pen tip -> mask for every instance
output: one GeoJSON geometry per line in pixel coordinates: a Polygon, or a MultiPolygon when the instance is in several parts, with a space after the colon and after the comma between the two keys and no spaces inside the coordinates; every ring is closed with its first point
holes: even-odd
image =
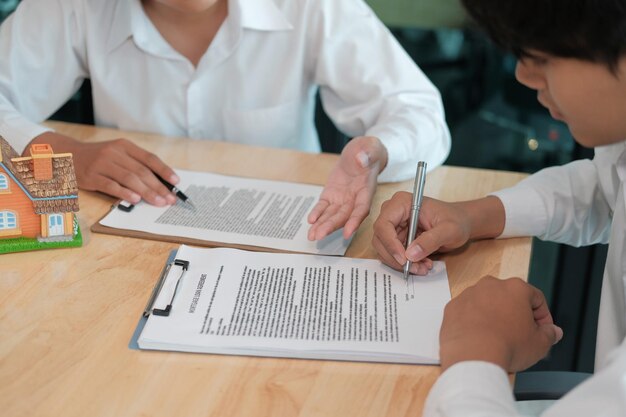
{"type": "Polygon", "coordinates": [[[403,271],[403,276],[405,280],[408,280],[410,273],[409,274],[410,266],[410,261],[407,261],[404,266],[403,271]]]}

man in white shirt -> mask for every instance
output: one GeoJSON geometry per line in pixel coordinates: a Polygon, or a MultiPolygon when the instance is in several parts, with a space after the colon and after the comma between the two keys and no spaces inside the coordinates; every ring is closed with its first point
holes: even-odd
{"type": "MultiPolygon", "coordinates": [[[[462,0],[470,14],[502,46],[519,56],[515,77],[523,84],[537,91],[539,102],[548,108],[553,117],[566,122],[576,141],[584,146],[595,147],[595,157],[540,171],[515,186],[478,200],[454,203],[425,199],[419,218],[419,235],[405,251],[403,247],[412,197],[407,193],[398,193],[384,205],[376,222],[373,243],[384,262],[398,269],[409,259],[414,262],[413,273],[424,274],[432,264],[428,257],[432,252],[454,250],[475,239],[532,235],[577,246],[609,242],[609,248],[603,280],[597,338],[595,375],[544,411],[544,416],[626,416],[626,43],[626,2],[622,0],[544,0],[540,1],[462,0]]],[[[450,302],[446,308],[440,335],[441,376],[432,389],[425,405],[424,416],[518,416],[506,373],[525,369],[538,361],[564,334],[553,322],[542,292],[517,278],[502,280],[487,276],[450,302]]]]}
{"type": "Polygon", "coordinates": [[[368,212],[377,181],[396,181],[410,178],[415,168],[415,160],[424,159],[434,166],[443,162],[451,146],[440,95],[362,0],[24,0],[0,28],[0,132],[20,153],[31,141],[50,143],[57,152],[73,152],[79,187],[101,191],[134,203],[142,199],[156,205],[172,204],[175,200],[153,173],[177,184],[174,171],[154,155],[125,140],[85,144],[49,131],[38,123],[47,118],[76,91],[85,77],[91,80],[95,118],[97,125],[199,139],[212,139],[317,152],[321,151],[313,118],[316,92],[319,86],[324,109],[339,128],[352,137],[331,174],[319,202],[309,216],[311,240],[318,239],[343,226],[346,237],[352,234],[368,212]]]}

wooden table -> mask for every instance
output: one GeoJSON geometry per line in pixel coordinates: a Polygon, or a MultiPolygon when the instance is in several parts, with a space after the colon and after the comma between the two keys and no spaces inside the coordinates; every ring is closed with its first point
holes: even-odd
{"type": "MultiPolygon", "coordinates": [[[[151,290],[163,264],[174,244],[90,233],[89,227],[108,210],[114,199],[97,193],[81,191],[79,219],[85,246],[78,248],[0,255],[0,415],[5,416],[178,416],[282,416],[420,416],[424,401],[440,370],[435,366],[424,366],[282,359],[140,351],[128,349],[128,344],[151,290]]],[[[286,150],[256,148],[211,141],[197,141],[60,123],[49,123],[60,132],[87,141],[100,141],[124,136],[156,153],[174,167],[263,178],[323,184],[338,155],[315,155],[286,150]]],[[[518,276],[526,279],[530,255],[530,238],[475,242],[463,250],[445,256],[453,297],[486,273],[501,277],[518,276]]],[[[469,199],[515,183],[523,178],[522,174],[441,166],[428,176],[426,194],[446,200],[469,199]]],[[[359,230],[346,255],[354,257],[376,258],[370,243],[372,219],[376,218],[380,204],[398,190],[409,190],[411,182],[380,185],[370,216],[359,230]]]]}

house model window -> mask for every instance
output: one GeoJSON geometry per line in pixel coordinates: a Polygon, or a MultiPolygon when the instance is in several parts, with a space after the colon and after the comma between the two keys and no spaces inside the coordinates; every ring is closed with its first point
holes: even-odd
{"type": "Polygon", "coordinates": [[[0,173],[0,192],[3,191],[8,190],[9,188],[9,183],[6,175],[0,173]]]}
{"type": "Polygon", "coordinates": [[[15,229],[17,228],[17,225],[16,214],[10,211],[0,211],[0,230],[4,230],[15,229]]]}

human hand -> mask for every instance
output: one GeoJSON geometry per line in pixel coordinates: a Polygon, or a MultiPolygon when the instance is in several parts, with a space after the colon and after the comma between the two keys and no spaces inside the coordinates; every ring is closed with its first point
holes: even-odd
{"type": "Polygon", "coordinates": [[[426,257],[437,251],[445,252],[463,246],[470,238],[471,223],[467,213],[459,203],[447,203],[424,196],[419,214],[418,226],[415,240],[405,249],[411,213],[412,193],[398,192],[389,200],[382,205],[380,214],[374,224],[373,246],[376,250],[381,261],[397,270],[401,270],[408,259],[412,261],[410,273],[424,276],[432,266],[432,261],[426,257]]]}
{"type": "Polygon", "coordinates": [[[343,150],[339,160],[332,170],[318,202],[308,216],[308,221],[311,225],[308,234],[308,240],[320,240],[343,226],[343,238],[349,238],[356,230],[369,213],[372,199],[376,189],[378,174],[385,168],[387,161],[387,150],[377,137],[357,137],[350,140],[343,150]]]}
{"type": "Polygon", "coordinates": [[[92,143],[83,143],[68,137],[51,132],[47,132],[34,139],[31,143],[49,143],[55,152],[72,152],[74,165],[79,188],[87,190],[99,191],[130,202],[136,204],[142,199],[153,205],[162,206],[175,203],[177,198],[160,182],[155,173],[173,184],[178,183],[179,179],[171,168],[164,163],[155,155],[139,147],[126,139],[118,139],[104,142],[92,143]]]}
{"type": "Polygon", "coordinates": [[[518,278],[500,280],[490,276],[482,278],[476,285],[468,288],[447,304],[440,333],[440,350],[441,364],[443,371],[457,362],[475,360],[490,362],[500,366],[507,372],[516,372],[528,368],[546,355],[552,345],[561,340],[563,333],[562,329],[554,324],[544,296],[541,291],[518,278]]]}

